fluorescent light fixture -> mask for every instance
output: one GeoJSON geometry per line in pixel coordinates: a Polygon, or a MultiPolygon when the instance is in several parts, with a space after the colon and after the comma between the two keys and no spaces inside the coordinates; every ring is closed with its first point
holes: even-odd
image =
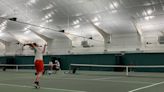
{"type": "Polygon", "coordinates": [[[147,14],[144,10],[142,13],[143,16],[147,16],[147,14]]]}
{"type": "Polygon", "coordinates": [[[110,2],[110,6],[109,4],[110,9],[114,9],[118,7],[119,6],[118,2],[112,2],[111,4],[110,2]]]}
{"type": "Polygon", "coordinates": [[[113,2],[114,7],[116,7],[117,8],[119,4],[117,3],[119,2],[113,2]]]}
{"type": "Polygon", "coordinates": [[[94,22],[95,22],[99,20],[97,17],[93,17],[95,18],[91,20],[94,22]]]}
{"type": "Polygon", "coordinates": [[[52,4],[49,4],[49,5],[42,9],[42,10],[46,10],[51,9],[54,7],[52,4]]]}
{"type": "Polygon", "coordinates": [[[36,0],[30,0],[31,3],[36,3],[36,0]]]}
{"type": "Polygon", "coordinates": [[[32,25],[28,25],[28,26],[24,28],[24,31],[27,31],[31,26],[32,25]]]}
{"type": "Polygon", "coordinates": [[[46,30],[44,29],[39,30],[40,33],[42,33],[46,30]]]}
{"type": "Polygon", "coordinates": [[[74,28],[79,28],[81,26],[79,25],[75,25],[74,28]]]}
{"type": "Polygon", "coordinates": [[[49,22],[52,22],[53,20],[54,19],[49,19],[49,22]]]}
{"type": "Polygon", "coordinates": [[[154,18],[156,16],[148,16],[144,17],[145,20],[149,20],[154,18]]]}
{"type": "Polygon", "coordinates": [[[31,6],[36,3],[37,3],[38,0],[28,0],[28,2],[24,5],[28,6],[31,6]]]}
{"type": "Polygon", "coordinates": [[[49,13],[46,15],[50,17],[49,18],[53,16],[51,15],[53,14],[49,13]]]}
{"type": "Polygon", "coordinates": [[[44,18],[41,19],[44,20],[51,18],[54,13],[52,10],[51,12],[45,15],[44,18]]]}
{"type": "Polygon", "coordinates": [[[24,32],[24,34],[28,34],[32,32],[29,30],[28,30],[24,32]]]}
{"type": "Polygon", "coordinates": [[[46,23],[52,22],[53,20],[54,19],[50,19],[46,20],[46,23]]]}
{"type": "Polygon", "coordinates": [[[7,28],[4,26],[0,28],[1,31],[5,30],[7,28]]]}
{"type": "Polygon", "coordinates": [[[9,21],[6,20],[4,21],[0,24],[0,29],[1,31],[5,30],[7,26],[7,22],[9,21]]]}
{"type": "Polygon", "coordinates": [[[147,9],[147,14],[150,15],[154,12],[150,9],[148,11],[147,9]]]}
{"type": "Polygon", "coordinates": [[[7,20],[3,22],[0,24],[0,27],[6,26],[7,24],[7,20]]]}
{"type": "Polygon", "coordinates": [[[47,15],[45,15],[45,19],[48,19],[50,17],[47,15]]]}
{"type": "Polygon", "coordinates": [[[73,21],[74,26],[75,25],[79,23],[79,20],[74,20],[76,21],[73,21]]]}
{"type": "Polygon", "coordinates": [[[110,4],[109,8],[110,6],[110,9],[114,9],[114,8],[113,4],[110,4]]]}
{"type": "Polygon", "coordinates": [[[100,24],[100,22],[96,22],[95,24],[94,22],[94,25],[99,26],[100,24]]]}
{"type": "Polygon", "coordinates": [[[145,20],[149,20],[149,16],[143,17],[145,18],[145,20]]]}

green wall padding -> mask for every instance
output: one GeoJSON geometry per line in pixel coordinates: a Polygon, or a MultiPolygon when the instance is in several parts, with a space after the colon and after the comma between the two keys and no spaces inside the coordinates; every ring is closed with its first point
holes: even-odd
{"type": "MultiPolygon", "coordinates": [[[[118,64],[123,65],[164,65],[164,53],[127,53],[120,58],[122,58],[120,62],[117,61],[116,56],[118,54],[93,54],[75,55],[45,55],[44,57],[44,61],[47,65],[50,59],[51,61],[51,57],[55,57],[60,59],[61,64],[61,68],[64,69],[68,69],[70,64],[72,63],[81,64],[93,64],[110,65],[114,65],[118,64]]],[[[3,64],[9,64],[9,62],[19,64],[33,64],[34,56],[13,56],[15,57],[9,56],[1,56],[0,59],[0,63],[3,64]],[[11,62],[11,59],[12,61],[14,57],[14,62],[11,62]]],[[[146,71],[154,71],[154,69],[149,69],[146,71]]],[[[156,70],[163,71],[164,71],[163,69],[158,69],[156,70]]],[[[141,70],[145,70],[147,69],[143,69],[141,70]]],[[[138,68],[137,70],[139,70],[138,68]]]]}

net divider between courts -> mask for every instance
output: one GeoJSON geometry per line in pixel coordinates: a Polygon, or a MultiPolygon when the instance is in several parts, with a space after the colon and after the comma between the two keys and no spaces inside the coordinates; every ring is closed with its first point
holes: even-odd
{"type": "MultiPolygon", "coordinates": [[[[19,67],[34,67],[36,65],[32,64],[0,64],[0,67],[15,67],[15,70],[18,71],[19,71],[19,67]]],[[[44,66],[49,66],[49,64],[44,64],[44,66]]]]}
{"type": "Polygon", "coordinates": [[[69,69],[70,72],[71,70],[71,68],[74,67],[102,67],[106,68],[104,67],[111,68],[109,67],[113,68],[117,68],[117,67],[121,68],[125,68],[126,70],[126,76],[130,75],[129,74],[129,68],[164,68],[164,65],[105,65],[91,64],[70,64],[69,69]]]}

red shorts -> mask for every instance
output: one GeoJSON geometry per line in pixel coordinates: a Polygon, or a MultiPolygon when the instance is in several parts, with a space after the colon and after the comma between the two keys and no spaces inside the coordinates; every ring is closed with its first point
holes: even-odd
{"type": "Polygon", "coordinates": [[[37,73],[42,72],[44,72],[44,64],[43,60],[36,60],[35,63],[35,68],[37,73]]]}

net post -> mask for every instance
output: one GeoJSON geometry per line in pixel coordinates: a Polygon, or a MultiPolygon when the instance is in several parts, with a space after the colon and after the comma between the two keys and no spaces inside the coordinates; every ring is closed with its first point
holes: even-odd
{"type": "Polygon", "coordinates": [[[127,65],[126,68],[126,76],[130,75],[129,74],[129,73],[128,70],[129,72],[129,67],[127,65]]]}
{"type": "Polygon", "coordinates": [[[18,71],[19,67],[20,66],[16,65],[16,71],[18,71]]]}
{"type": "Polygon", "coordinates": [[[69,66],[69,73],[71,73],[71,63],[69,66]]]}

